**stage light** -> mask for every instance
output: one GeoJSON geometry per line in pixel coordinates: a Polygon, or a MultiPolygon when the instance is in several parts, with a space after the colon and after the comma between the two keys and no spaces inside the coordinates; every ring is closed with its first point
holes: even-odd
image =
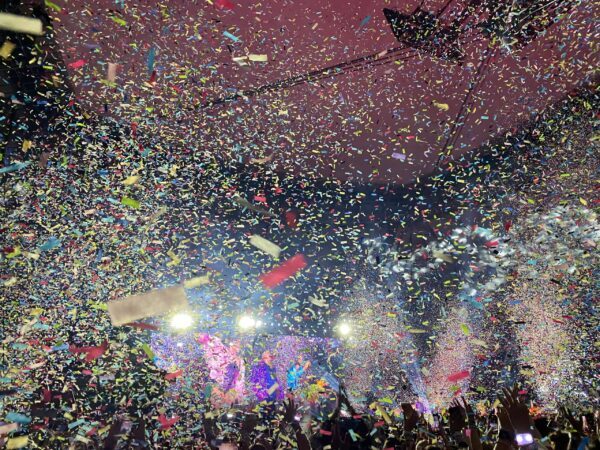
{"type": "Polygon", "coordinates": [[[349,324],[344,322],[345,323],[340,323],[337,328],[338,328],[338,333],[343,337],[348,337],[351,333],[352,329],[350,325],[349,324]]]}
{"type": "Polygon", "coordinates": [[[175,314],[171,317],[170,324],[172,328],[181,330],[189,328],[193,324],[193,320],[192,316],[188,313],[183,312],[175,314]]]}
{"type": "Polygon", "coordinates": [[[257,322],[253,317],[244,315],[246,316],[241,316],[238,320],[238,325],[240,329],[245,331],[250,330],[257,327],[260,322],[257,322]]]}

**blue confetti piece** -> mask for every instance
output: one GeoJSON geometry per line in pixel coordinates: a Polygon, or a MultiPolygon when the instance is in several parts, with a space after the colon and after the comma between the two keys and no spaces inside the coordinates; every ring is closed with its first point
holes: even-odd
{"type": "Polygon", "coordinates": [[[52,236],[43,244],[38,248],[42,251],[48,251],[61,246],[61,241],[55,237],[53,236],[52,236]]]}
{"type": "Polygon", "coordinates": [[[52,347],[52,351],[65,351],[69,349],[69,345],[67,343],[52,347]]]}
{"type": "Polygon", "coordinates": [[[25,168],[31,164],[30,160],[29,162],[21,163],[15,163],[2,168],[0,168],[0,174],[13,172],[21,170],[25,168]]]}
{"type": "Polygon", "coordinates": [[[68,429],[72,429],[81,425],[85,423],[85,420],[83,419],[79,419],[78,421],[72,422],[68,424],[68,429]]]}
{"type": "Polygon", "coordinates": [[[223,34],[226,38],[227,37],[235,42],[239,42],[240,39],[227,31],[224,31],[223,34]]]}
{"type": "Polygon", "coordinates": [[[28,344],[20,343],[12,343],[11,347],[16,350],[24,350],[28,348],[29,347],[28,344]]]}
{"type": "Polygon", "coordinates": [[[21,424],[29,424],[32,420],[31,418],[22,414],[14,412],[10,412],[5,416],[5,420],[12,422],[15,422],[21,424]]]}
{"type": "Polygon", "coordinates": [[[154,68],[155,58],[156,55],[156,51],[155,47],[152,47],[149,52],[147,60],[147,64],[148,72],[152,72],[154,68]]]}
{"type": "Polygon", "coordinates": [[[366,25],[367,25],[370,20],[371,20],[371,16],[370,15],[366,17],[361,21],[361,22],[359,26],[359,30],[360,29],[366,25]]]}

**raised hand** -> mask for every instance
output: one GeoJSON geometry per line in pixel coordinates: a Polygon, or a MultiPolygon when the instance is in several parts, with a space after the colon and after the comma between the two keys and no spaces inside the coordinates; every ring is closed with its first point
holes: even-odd
{"type": "Polygon", "coordinates": [[[457,399],[454,399],[450,405],[450,408],[448,409],[449,421],[450,432],[451,434],[462,431],[466,425],[467,413],[463,406],[459,403],[457,399]]]}
{"type": "Polygon", "coordinates": [[[298,406],[294,400],[291,396],[288,400],[284,401],[284,411],[283,422],[290,424],[294,422],[298,410],[298,406]]]}
{"type": "Polygon", "coordinates": [[[529,414],[529,411],[525,403],[519,399],[518,392],[518,387],[515,385],[512,390],[503,387],[503,395],[500,395],[498,398],[507,414],[515,434],[526,433],[530,433],[531,422],[531,418],[529,414]]]}
{"type": "Polygon", "coordinates": [[[404,430],[408,432],[413,430],[417,424],[419,420],[419,416],[418,412],[414,409],[410,403],[402,403],[401,406],[403,412],[404,420],[404,430]]]}
{"type": "Polygon", "coordinates": [[[583,421],[581,417],[577,418],[573,414],[566,406],[561,406],[559,409],[562,414],[576,431],[581,434],[584,434],[583,421]]]}

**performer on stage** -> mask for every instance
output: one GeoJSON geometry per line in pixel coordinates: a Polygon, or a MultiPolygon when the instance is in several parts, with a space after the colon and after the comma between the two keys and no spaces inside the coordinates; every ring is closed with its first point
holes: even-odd
{"type": "Polygon", "coordinates": [[[295,363],[288,369],[287,374],[287,385],[289,390],[292,391],[296,390],[303,376],[310,366],[311,365],[310,361],[303,362],[303,356],[299,355],[295,363]]]}
{"type": "Polygon", "coordinates": [[[275,367],[273,365],[274,357],[270,351],[265,351],[262,355],[262,360],[254,366],[250,379],[252,384],[252,387],[257,397],[260,402],[273,402],[284,399],[284,393],[278,381],[275,367]]]}
{"type": "Polygon", "coordinates": [[[216,383],[212,386],[211,393],[211,403],[216,407],[222,407],[236,403],[243,402],[245,393],[244,384],[245,372],[240,350],[240,346],[238,342],[234,342],[229,346],[224,343],[217,337],[206,334],[199,335],[198,341],[202,346],[205,352],[204,357],[209,370],[209,377],[216,383]]]}

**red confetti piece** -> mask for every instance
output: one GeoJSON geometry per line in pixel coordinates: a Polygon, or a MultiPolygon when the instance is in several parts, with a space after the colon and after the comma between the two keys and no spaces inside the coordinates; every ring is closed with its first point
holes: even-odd
{"type": "Polygon", "coordinates": [[[447,377],[447,381],[452,382],[456,382],[469,377],[471,373],[467,370],[464,371],[461,371],[450,375],[447,377]]]}
{"type": "Polygon", "coordinates": [[[285,218],[287,225],[291,228],[295,228],[297,224],[297,218],[296,213],[292,212],[293,211],[289,211],[285,213],[285,218]]]}
{"type": "Polygon", "coordinates": [[[260,202],[262,203],[266,203],[267,201],[266,197],[262,196],[255,195],[257,196],[254,197],[254,201],[260,202]]]}
{"type": "Polygon", "coordinates": [[[179,377],[183,374],[183,371],[181,369],[174,372],[166,374],[165,377],[166,380],[170,380],[175,379],[179,377]]]}
{"type": "Polygon", "coordinates": [[[229,10],[227,11],[233,10],[233,9],[235,5],[229,0],[217,0],[215,1],[215,5],[218,9],[225,10],[229,10]]]}
{"type": "Polygon", "coordinates": [[[174,416],[173,418],[169,419],[167,419],[165,415],[161,414],[158,418],[159,421],[162,429],[168,429],[172,427],[177,421],[178,420],[178,416],[174,416]]]}
{"type": "Polygon", "coordinates": [[[272,288],[280,284],[287,279],[307,266],[307,262],[302,254],[297,254],[279,266],[267,273],[260,276],[260,279],[267,288],[272,288]]]}
{"type": "Polygon", "coordinates": [[[159,327],[155,325],[141,322],[131,322],[124,325],[125,326],[133,327],[135,328],[147,330],[151,330],[155,331],[159,330],[159,327]]]}
{"type": "Polygon", "coordinates": [[[76,354],[79,353],[86,353],[85,361],[89,362],[93,361],[98,358],[104,354],[108,347],[108,343],[104,342],[101,346],[81,347],[72,346],[74,345],[69,346],[69,351],[76,354]]]}
{"type": "Polygon", "coordinates": [[[68,67],[74,69],[78,69],[84,66],[85,65],[85,61],[82,59],[80,59],[72,63],[68,64],[68,67]]]}

